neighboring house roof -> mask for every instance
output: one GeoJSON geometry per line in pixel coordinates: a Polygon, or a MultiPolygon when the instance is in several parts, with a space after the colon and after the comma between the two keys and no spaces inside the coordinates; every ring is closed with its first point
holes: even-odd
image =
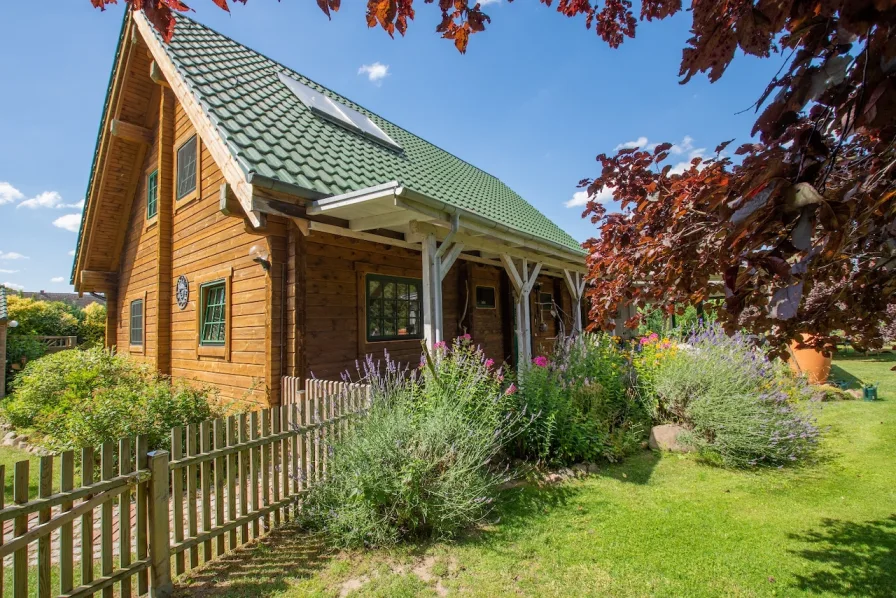
{"type": "Polygon", "coordinates": [[[305,189],[319,195],[339,195],[395,180],[420,193],[519,231],[584,254],[579,243],[498,179],[286,67],[188,18],[178,15],[173,40],[165,48],[179,72],[215,126],[248,178],[258,175],[305,189]],[[365,114],[402,147],[402,152],[396,152],[312,113],[277,77],[281,71],[324,94],[365,114]]]}
{"type": "Polygon", "coordinates": [[[6,322],[8,318],[6,289],[0,285],[0,322],[6,322]]]}
{"type": "Polygon", "coordinates": [[[105,305],[105,299],[91,294],[81,296],[77,293],[55,293],[42,291],[36,292],[22,292],[21,296],[25,298],[33,299],[37,301],[58,301],[63,302],[83,308],[94,303],[105,305]]]}

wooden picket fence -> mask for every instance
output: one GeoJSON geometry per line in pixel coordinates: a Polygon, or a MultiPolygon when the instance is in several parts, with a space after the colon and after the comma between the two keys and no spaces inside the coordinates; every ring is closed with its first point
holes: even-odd
{"type": "Polygon", "coordinates": [[[13,478],[14,505],[5,506],[6,473],[0,465],[0,522],[4,528],[0,536],[0,595],[27,596],[90,596],[100,592],[104,597],[137,595],[168,596],[172,590],[172,561],[175,575],[183,573],[255,539],[298,514],[302,496],[312,484],[326,477],[331,444],[347,431],[356,417],[365,413],[371,399],[368,386],[330,381],[306,380],[302,391],[300,378],[283,378],[282,406],[172,429],[171,451],[149,451],[146,437],[104,444],[98,456],[90,448],[82,449],[77,465],[79,484],[75,487],[76,457],[73,451],[40,460],[38,497],[29,496],[29,461],[16,463],[13,478]],[[55,462],[60,464],[58,491],[52,491],[55,462]]]}

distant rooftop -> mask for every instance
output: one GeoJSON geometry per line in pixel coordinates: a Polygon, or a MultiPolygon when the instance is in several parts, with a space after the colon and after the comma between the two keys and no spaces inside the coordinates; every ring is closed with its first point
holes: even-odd
{"type": "Polygon", "coordinates": [[[26,291],[19,293],[22,297],[33,299],[37,301],[57,301],[66,303],[83,308],[93,303],[106,304],[105,298],[99,296],[88,294],[81,296],[77,293],[57,293],[41,290],[37,292],[30,292],[26,291]]]}

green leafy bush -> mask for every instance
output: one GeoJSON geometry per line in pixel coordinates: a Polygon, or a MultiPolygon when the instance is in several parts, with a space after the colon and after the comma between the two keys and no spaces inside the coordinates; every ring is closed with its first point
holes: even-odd
{"type": "Polygon", "coordinates": [[[46,352],[46,345],[38,339],[36,334],[9,334],[7,338],[5,372],[7,384],[7,388],[11,388],[18,371],[12,368],[13,364],[21,365],[24,359],[25,363],[43,356],[46,352]]]}
{"type": "Polygon", "coordinates": [[[49,336],[77,336],[83,316],[79,307],[60,301],[40,301],[12,294],[8,295],[8,305],[9,319],[18,321],[18,328],[13,330],[13,335],[21,332],[49,336]]]}
{"type": "Polygon", "coordinates": [[[637,447],[644,435],[644,413],[637,402],[630,398],[626,383],[629,367],[626,356],[607,335],[586,334],[558,342],[551,358],[536,357],[531,366],[519,373],[520,391],[517,396],[519,409],[526,409],[533,414],[533,421],[519,438],[517,448],[520,456],[553,462],[566,463],[604,459],[616,461],[637,447]]]}
{"type": "Polygon", "coordinates": [[[713,326],[693,333],[683,345],[648,337],[641,339],[639,353],[634,359],[639,378],[635,387],[650,412],[658,423],[677,422],[691,429],[692,433],[685,439],[713,461],[729,466],[780,465],[799,460],[811,454],[817,446],[819,434],[806,404],[810,394],[804,382],[792,376],[785,364],[772,360],[741,333],[729,336],[720,328],[713,326]]]}
{"type": "Polygon", "coordinates": [[[107,311],[106,306],[96,302],[89,305],[82,309],[83,319],[81,320],[78,334],[79,340],[84,348],[102,346],[105,338],[106,317],[107,311]]]}
{"type": "Polygon", "coordinates": [[[482,519],[489,513],[499,485],[507,478],[495,461],[504,445],[523,427],[522,416],[513,412],[513,401],[501,387],[501,377],[483,355],[463,340],[451,347],[439,346],[420,372],[401,371],[387,358],[381,369],[370,357],[364,364],[363,381],[373,385],[373,402],[366,416],[357,420],[353,429],[332,448],[326,480],[313,487],[303,509],[308,525],[326,532],[336,544],[347,546],[382,546],[405,539],[426,537],[445,538],[482,519]]]}
{"type": "Polygon", "coordinates": [[[212,390],[172,381],[155,373],[150,366],[100,348],[86,350],[69,350],[46,356],[29,362],[14,382],[13,393],[2,404],[3,415],[15,426],[33,428],[45,436],[44,444],[55,450],[73,449],[146,434],[152,448],[168,447],[170,427],[198,422],[217,416],[212,390]]]}

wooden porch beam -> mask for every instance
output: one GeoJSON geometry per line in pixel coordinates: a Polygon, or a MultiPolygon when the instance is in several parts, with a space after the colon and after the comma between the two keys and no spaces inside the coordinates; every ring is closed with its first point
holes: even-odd
{"type": "Polygon", "coordinates": [[[383,228],[388,228],[405,224],[416,217],[416,214],[410,214],[405,210],[395,213],[390,213],[379,215],[356,218],[349,221],[349,229],[358,232],[383,228]]]}
{"type": "MultiPolygon", "coordinates": [[[[586,269],[583,258],[581,267],[571,262],[565,262],[550,256],[546,256],[517,247],[506,245],[470,235],[465,232],[459,232],[454,235],[453,240],[464,244],[468,250],[480,250],[499,255],[506,254],[514,258],[532,260],[561,271],[567,269],[584,273],[586,269]]],[[[435,226],[426,222],[412,221],[408,224],[411,235],[424,235],[432,233],[438,238],[448,239],[444,228],[435,226]]]]}
{"type": "Polygon", "coordinates": [[[80,274],[80,289],[87,291],[107,291],[117,289],[118,279],[118,272],[82,270],[80,274]]]}
{"type": "Polygon", "coordinates": [[[150,66],[150,78],[154,83],[171,88],[167,81],[158,64],[155,60],[152,60],[150,66]]]}
{"type": "Polygon", "coordinates": [[[117,119],[113,119],[110,124],[110,134],[123,140],[146,145],[151,145],[153,141],[153,131],[140,125],[117,119]]]}

